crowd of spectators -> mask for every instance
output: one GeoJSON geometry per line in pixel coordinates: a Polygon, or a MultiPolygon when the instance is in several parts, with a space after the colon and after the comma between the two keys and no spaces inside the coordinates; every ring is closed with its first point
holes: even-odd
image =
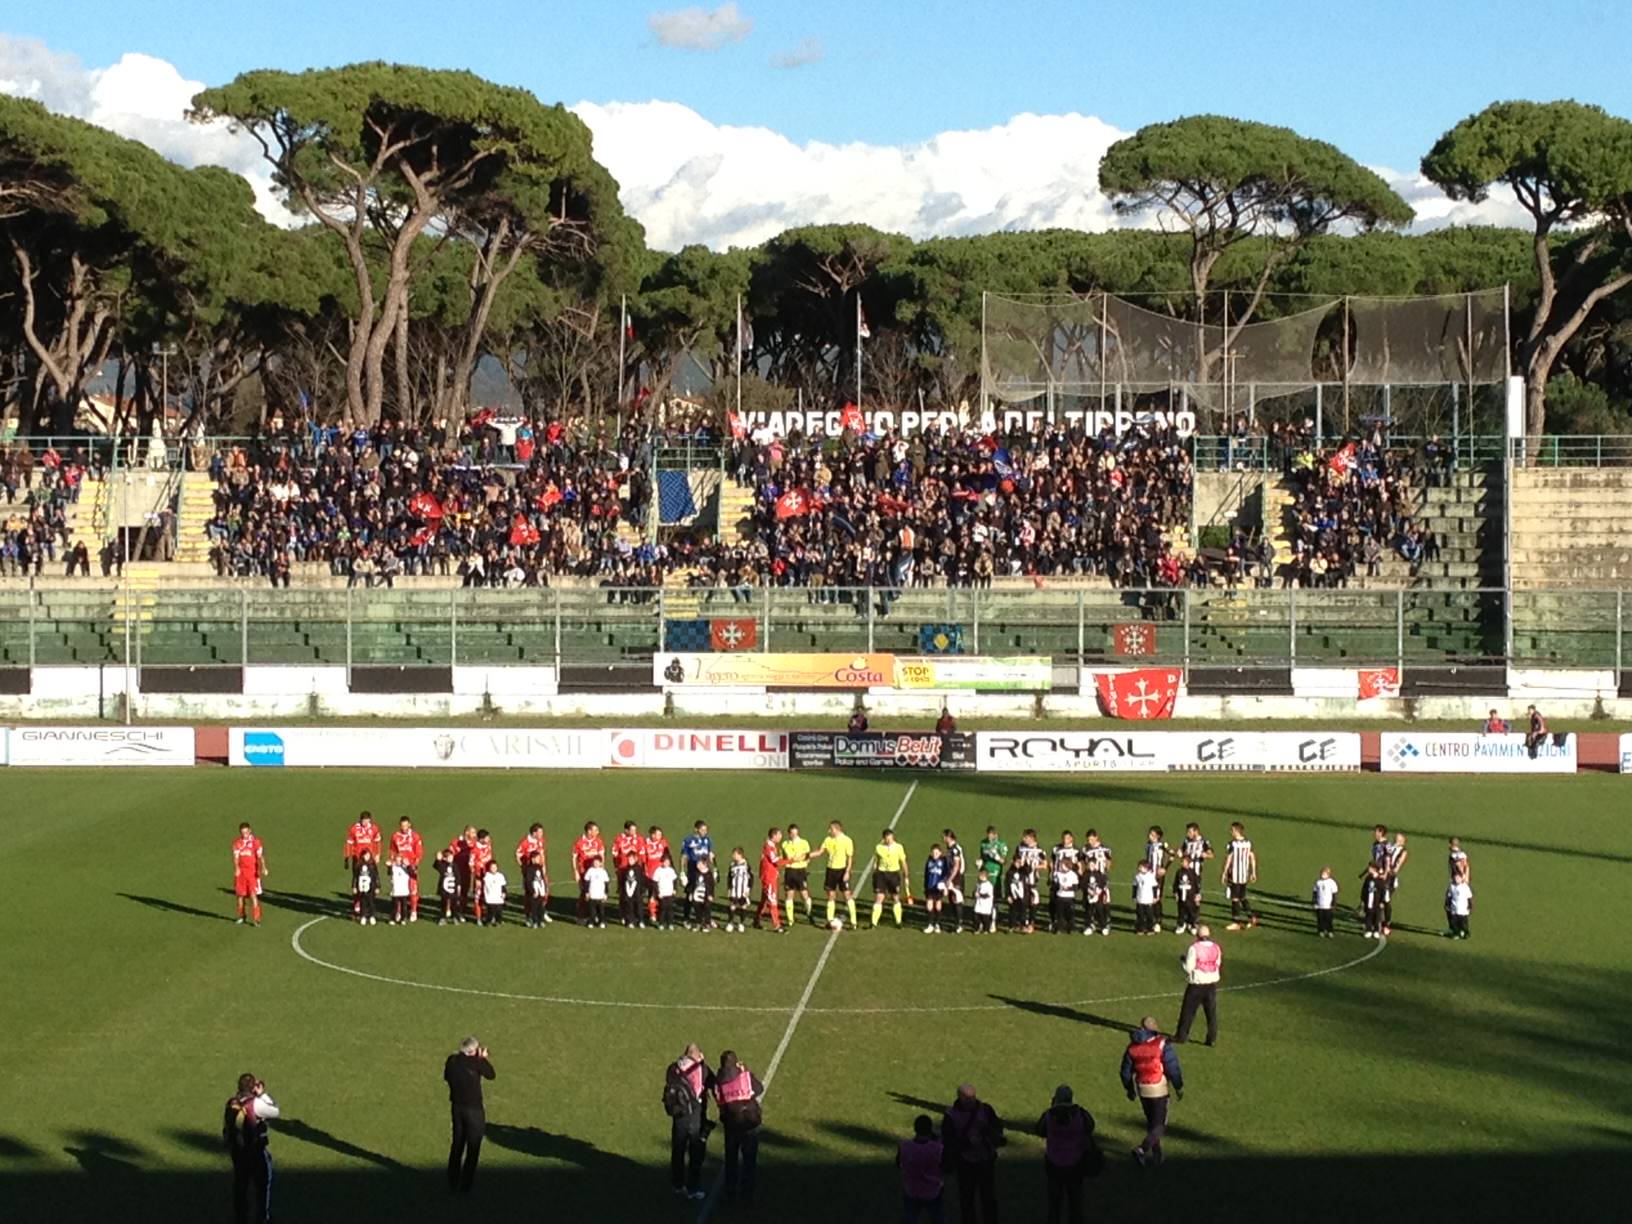
{"type": "Polygon", "coordinates": [[[388,422],[369,428],[270,419],[261,438],[212,456],[209,471],[216,483],[214,515],[207,525],[214,568],[223,576],[258,576],[287,587],[295,563],[320,563],[352,585],[393,585],[397,578],[430,574],[459,577],[468,586],[536,586],[561,573],[596,578],[627,586],[660,581],[652,559],[617,534],[619,519],[639,521],[650,498],[644,448],[631,429],[611,438],[580,423],[551,422],[536,430],[525,420],[500,420],[487,414],[451,427],[441,420],[422,430],[388,422]]]}
{"type": "Polygon", "coordinates": [[[87,461],[76,449],[64,454],[51,445],[37,455],[25,444],[0,445],[0,538],[0,575],[17,577],[42,576],[47,565],[63,564],[65,575],[89,574],[91,559],[84,544],[74,545],[70,538],[67,507],[78,501],[87,470],[87,461]]]}

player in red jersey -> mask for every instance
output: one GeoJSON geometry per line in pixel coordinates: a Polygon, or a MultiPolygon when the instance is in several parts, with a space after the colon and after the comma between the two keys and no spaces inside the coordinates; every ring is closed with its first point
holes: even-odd
{"type": "Polygon", "coordinates": [[[583,892],[583,875],[591,859],[605,859],[605,846],[598,824],[592,820],[585,823],[583,835],[574,842],[572,854],[572,868],[578,896],[576,911],[580,921],[586,916],[583,892]]]}
{"type": "Polygon", "coordinates": [[[545,924],[552,921],[548,912],[549,886],[547,863],[547,838],[542,824],[535,822],[517,845],[516,858],[525,879],[529,863],[533,862],[534,855],[538,855],[538,864],[545,890],[540,908],[541,920],[545,924]]]}
{"type": "Polygon", "coordinates": [[[663,831],[659,826],[653,825],[642,842],[643,876],[642,887],[648,914],[647,919],[655,928],[657,922],[658,906],[657,886],[654,880],[655,872],[669,859],[669,846],[663,831]]]}
{"type": "Polygon", "coordinates": [[[259,926],[261,922],[261,906],[260,902],[261,882],[267,875],[263,845],[247,822],[240,824],[238,837],[231,846],[234,864],[237,923],[241,925],[245,922],[246,899],[250,902],[253,925],[259,926]]]}
{"type": "Polygon", "coordinates": [[[468,903],[475,889],[479,884],[475,883],[470,867],[471,852],[477,840],[477,829],[473,826],[468,826],[450,842],[446,852],[452,861],[456,884],[455,905],[455,921],[464,922],[468,903]]]}
{"type": "Polygon", "coordinates": [[[613,840],[612,852],[619,892],[619,911],[624,926],[631,928],[640,925],[639,915],[644,874],[644,840],[638,831],[638,825],[633,821],[626,821],[622,831],[613,840]]]}
{"type": "Polygon", "coordinates": [[[361,812],[357,821],[349,828],[344,851],[343,864],[348,873],[352,873],[363,851],[368,850],[377,864],[382,859],[382,832],[374,822],[370,811],[361,812]]]}
{"type": "Polygon", "coordinates": [[[768,908],[771,917],[773,930],[778,933],[783,932],[778,901],[779,877],[783,861],[780,848],[782,833],[781,828],[772,826],[768,831],[766,839],[762,846],[759,873],[762,894],[753,925],[757,929],[763,929],[762,920],[768,908]]]}
{"type": "Polygon", "coordinates": [[[407,922],[417,922],[419,895],[418,869],[423,856],[423,843],[421,837],[413,827],[411,818],[404,816],[399,819],[399,829],[392,834],[390,844],[391,863],[403,865],[409,873],[409,911],[407,922]]]}
{"type": "Polygon", "coordinates": [[[481,896],[483,879],[494,859],[491,835],[486,828],[476,830],[475,841],[468,846],[468,861],[474,899],[476,920],[480,923],[483,915],[481,896]]]}

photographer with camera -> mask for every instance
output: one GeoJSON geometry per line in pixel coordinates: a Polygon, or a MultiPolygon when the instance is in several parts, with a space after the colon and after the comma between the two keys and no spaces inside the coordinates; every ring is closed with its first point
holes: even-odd
{"type": "Polygon", "coordinates": [[[995,1175],[998,1149],[1006,1143],[1003,1125],[993,1108],[980,1100],[973,1085],[965,1082],[958,1087],[955,1101],[944,1114],[941,1131],[945,1165],[956,1173],[960,1205],[960,1219],[966,1224],[996,1224],[998,1208],[995,1175]]]}
{"type": "Polygon", "coordinates": [[[713,1090],[716,1081],[699,1046],[694,1043],[688,1045],[682,1055],[667,1067],[662,1100],[665,1111],[671,1119],[671,1180],[675,1196],[699,1201],[707,1197],[700,1187],[701,1172],[706,1153],[707,1138],[714,1125],[706,1117],[708,1094],[713,1090]]]}
{"type": "Polygon", "coordinates": [[[734,1197],[740,1190],[745,1200],[751,1200],[756,1176],[760,1128],[763,1120],[762,1103],[764,1084],[729,1050],[722,1053],[715,1079],[714,1092],[724,1133],[724,1192],[727,1198],[734,1197]]]}
{"type": "Polygon", "coordinates": [[[273,1164],[268,1145],[268,1121],[280,1117],[280,1109],[266,1092],[264,1083],[252,1073],[239,1076],[236,1093],[226,1102],[223,1124],[223,1138],[232,1160],[234,1214],[235,1224],[260,1224],[270,1218],[270,1210],[273,1164]]]}
{"type": "Polygon", "coordinates": [[[472,1189],[485,1128],[482,1080],[493,1080],[497,1076],[488,1058],[488,1051],[473,1035],[461,1041],[459,1050],[446,1059],[443,1077],[448,1086],[451,1110],[452,1134],[447,1171],[450,1188],[468,1192],[472,1189]]]}

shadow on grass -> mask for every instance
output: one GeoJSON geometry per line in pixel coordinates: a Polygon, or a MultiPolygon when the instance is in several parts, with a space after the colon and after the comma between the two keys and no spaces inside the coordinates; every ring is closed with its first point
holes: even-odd
{"type": "Polygon", "coordinates": [[[38,1158],[41,1154],[39,1150],[31,1145],[9,1135],[0,1134],[0,1159],[13,1160],[29,1160],[38,1158]]]}
{"type": "Polygon", "coordinates": [[[1112,1019],[1072,1007],[1032,1000],[1019,999],[998,994],[989,994],[989,998],[1016,1009],[1036,1015],[1055,1018],[1106,1029],[1127,1035],[1136,1027],[1136,1023],[1112,1019]]]}
{"type": "MultiPolygon", "coordinates": [[[[209,911],[160,898],[131,894],[121,892],[115,895],[125,899],[162,912],[230,923],[236,919],[234,914],[209,911]]],[[[229,896],[233,895],[231,888],[222,890],[229,896]]]]}
{"type": "Polygon", "coordinates": [[[331,1151],[340,1155],[370,1163],[386,1169],[397,1170],[404,1168],[399,1162],[392,1158],[357,1145],[324,1129],[296,1119],[284,1119],[277,1124],[278,1134],[331,1151]]]}
{"type": "MultiPolygon", "coordinates": [[[[1305,1217],[1311,1203],[1323,1224],[1376,1224],[1379,1185],[1395,1205],[1385,1214],[1400,1221],[1598,1218],[1632,1192],[1632,1166],[1614,1157],[1619,1145],[1557,1153],[1271,1156],[1246,1153],[1222,1139],[1180,1127],[1169,1130],[1170,1175],[1136,1168],[1122,1151],[1107,1147],[1107,1168],[1089,1189],[1095,1219],[1150,1220],[1190,1218],[1197,1212],[1197,1186],[1218,1187],[1206,1200],[1206,1220],[1232,1224],[1305,1217]]],[[[485,1163],[470,1199],[449,1199],[441,1167],[308,1168],[292,1152],[280,1153],[273,1208],[280,1218],[320,1221],[389,1218],[393,1224],[443,1224],[456,1219],[668,1220],[690,1224],[696,1213],[670,1197],[666,1158],[637,1162],[559,1136],[518,1139],[532,1153],[567,1152],[558,1163],[485,1163]]],[[[131,1163],[136,1149],[105,1133],[82,1132],[69,1147],[81,1170],[11,1168],[0,1171],[0,1200],[15,1221],[119,1219],[120,1224],[158,1224],[225,1217],[231,1181],[225,1165],[187,1172],[131,1163]]],[[[891,1162],[898,1135],[847,1123],[841,1137],[870,1149],[855,1158],[762,1158],[760,1192],[779,1224],[830,1224],[836,1209],[859,1221],[894,1219],[899,1209],[898,1175],[891,1162]]],[[[1038,1145],[1030,1140],[1007,1147],[998,1161],[997,1188],[1003,1212],[1010,1219],[1042,1219],[1044,1188],[1038,1145]]],[[[717,1169],[717,1142],[704,1175],[711,1180],[717,1169]]]]}

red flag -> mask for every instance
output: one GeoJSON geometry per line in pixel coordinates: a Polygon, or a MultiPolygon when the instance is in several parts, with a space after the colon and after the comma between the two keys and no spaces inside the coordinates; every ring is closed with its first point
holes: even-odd
{"type": "Polygon", "coordinates": [[[865,433],[867,429],[867,423],[861,411],[855,403],[847,401],[841,410],[840,415],[841,430],[853,430],[859,434],[865,433]]]}
{"type": "Polygon", "coordinates": [[[752,618],[726,618],[710,620],[710,648],[715,651],[727,652],[753,650],[757,644],[757,621],[752,618]]]}
{"type": "Polygon", "coordinates": [[[414,547],[420,547],[429,543],[433,537],[433,532],[428,528],[420,528],[410,539],[410,545],[414,547]]]}
{"type": "Polygon", "coordinates": [[[728,410],[727,417],[730,433],[732,438],[739,441],[745,439],[748,434],[747,426],[742,416],[734,411],[728,410]]]}
{"type": "Polygon", "coordinates": [[[1359,669],[1358,674],[1358,699],[1363,700],[1378,698],[1399,698],[1401,689],[1400,671],[1397,667],[1387,668],[1359,669]]]}
{"type": "Polygon", "coordinates": [[[814,507],[810,495],[801,489],[790,489],[779,497],[775,504],[775,514],[778,519],[803,516],[811,512],[814,507]]]}
{"type": "Polygon", "coordinates": [[[480,428],[488,424],[496,418],[496,411],[490,408],[484,408],[477,411],[470,419],[471,428],[480,428]]]}
{"type": "Polygon", "coordinates": [[[444,516],[443,507],[434,495],[426,491],[420,491],[409,498],[408,507],[410,514],[417,518],[432,522],[441,520],[444,516]]]}
{"type": "Polygon", "coordinates": [[[1350,441],[1328,460],[1328,467],[1335,473],[1341,476],[1347,476],[1356,465],[1356,444],[1350,441]]]}
{"type": "Polygon", "coordinates": [[[1114,625],[1113,642],[1114,653],[1119,656],[1148,656],[1156,653],[1157,631],[1155,625],[1145,622],[1125,622],[1114,625]]]}
{"type": "Polygon", "coordinates": [[[513,523],[509,537],[510,544],[514,546],[523,547],[534,545],[540,542],[540,533],[537,528],[525,519],[518,518],[513,523]]]}
{"type": "Polygon", "coordinates": [[[1119,674],[1100,674],[1095,677],[1100,708],[1107,717],[1130,720],[1170,719],[1173,715],[1181,673],[1164,669],[1143,669],[1119,674]]]}

